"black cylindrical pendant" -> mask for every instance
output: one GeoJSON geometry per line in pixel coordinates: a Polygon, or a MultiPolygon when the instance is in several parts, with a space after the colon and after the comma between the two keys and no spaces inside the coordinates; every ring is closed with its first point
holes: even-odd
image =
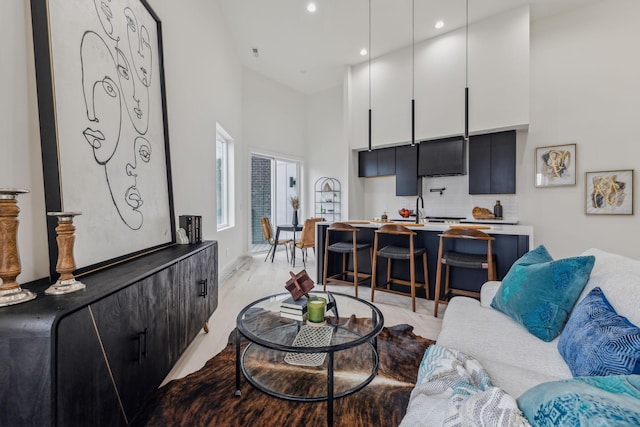
{"type": "Polygon", "coordinates": [[[411,102],[411,145],[415,147],[415,99],[412,99],[411,102]]]}
{"type": "Polygon", "coordinates": [[[372,151],[372,131],[371,133],[372,125],[372,111],[370,108],[368,111],[368,151],[372,151]]]}
{"type": "Polygon", "coordinates": [[[465,122],[464,139],[467,140],[469,139],[469,88],[465,86],[465,122]]]}

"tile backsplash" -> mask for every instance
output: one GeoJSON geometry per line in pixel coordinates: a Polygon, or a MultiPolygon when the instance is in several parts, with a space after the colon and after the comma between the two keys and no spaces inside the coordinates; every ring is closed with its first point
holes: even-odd
{"type": "MultiPolygon", "coordinates": [[[[518,220],[518,208],[517,195],[513,194],[485,195],[468,195],[468,175],[463,176],[429,177],[422,178],[422,184],[424,205],[421,216],[448,217],[460,217],[473,218],[472,211],[475,206],[488,209],[493,212],[493,207],[498,199],[503,206],[503,218],[510,220],[518,220]],[[445,188],[441,196],[439,189],[445,188]]],[[[391,218],[397,217],[397,210],[403,207],[415,210],[416,202],[416,197],[395,197],[395,177],[367,179],[367,194],[373,197],[372,203],[367,203],[370,207],[371,212],[365,212],[366,216],[379,216],[381,211],[388,211],[391,218]],[[390,191],[393,196],[389,197],[390,191]],[[390,181],[392,185],[386,182],[390,181]]]]}

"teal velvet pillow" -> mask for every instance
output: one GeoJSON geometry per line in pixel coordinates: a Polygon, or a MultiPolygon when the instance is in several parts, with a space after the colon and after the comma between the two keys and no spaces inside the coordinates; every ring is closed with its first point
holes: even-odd
{"type": "Polygon", "coordinates": [[[615,376],[601,377],[582,377],[566,380],[543,383],[528,390],[517,399],[518,406],[532,426],[567,427],[582,426],[640,426],[640,375],[615,376]]]}
{"type": "Polygon", "coordinates": [[[605,375],[640,374],[640,328],[634,325],[626,318],[617,314],[606,298],[600,287],[596,287],[581,301],[577,304],[570,316],[558,342],[558,349],[574,376],[605,375]]]}
{"type": "Polygon", "coordinates": [[[531,333],[544,341],[550,341],[559,335],[570,312],[588,280],[595,261],[595,256],[583,256],[554,260],[543,245],[527,253],[515,262],[503,280],[490,306],[502,312],[521,324],[531,333]]]}

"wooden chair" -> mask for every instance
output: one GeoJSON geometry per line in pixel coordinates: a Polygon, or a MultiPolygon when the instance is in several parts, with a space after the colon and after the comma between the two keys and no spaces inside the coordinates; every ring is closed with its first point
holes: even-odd
{"type": "Polygon", "coordinates": [[[369,250],[369,256],[372,256],[371,243],[357,243],[357,236],[359,229],[349,224],[337,222],[327,228],[325,242],[324,267],[323,282],[325,292],[327,284],[331,283],[352,285],[355,289],[355,296],[358,297],[358,285],[363,281],[370,278],[372,274],[363,273],[358,270],[358,252],[365,250],[369,250]],[[333,252],[342,254],[342,271],[329,277],[328,272],[329,252],[333,252]],[[341,235],[347,235],[346,240],[338,241],[330,245],[330,238],[332,234],[341,235]],[[348,270],[348,256],[352,255],[353,270],[348,270]],[[350,275],[354,280],[347,280],[350,275]]]}
{"type": "Polygon", "coordinates": [[[476,298],[480,298],[480,293],[468,290],[456,289],[450,288],[449,280],[450,278],[450,267],[456,267],[487,270],[487,277],[489,281],[496,279],[496,268],[495,257],[492,252],[492,242],[496,239],[477,229],[471,228],[451,228],[439,235],[439,247],[436,277],[434,307],[434,317],[438,316],[438,303],[446,304],[450,296],[457,295],[462,295],[476,298]],[[469,253],[452,250],[444,250],[447,240],[451,239],[460,239],[481,241],[486,243],[486,253],[469,253]],[[442,265],[446,266],[444,295],[447,301],[441,301],[440,296],[442,265]]]}
{"type": "Polygon", "coordinates": [[[275,255],[275,252],[278,246],[284,245],[287,256],[287,262],[289,262],[289,251],[288,246],[292,243],[292,239],[281,239],[277,241],[274,240],[272,226],[268,217],[262,217],[261,221],[264,239],[270,244],[270,248],[264,261],[266,262],[270,255],[272,256],[272,262],[275,255]]]}
{"type": "Polygon", "coordinates": [[[428,276],[427,253],[426,248],[418,247],[417,249],[414,245],[414,238],[416,233],[405,226],[393,224],[389,224],[381,227],[375,232],[373,252],[371,287],[371,301],[374,302],[374,295],[376,290],[397,294],[406,295],[406,293],[392,288],[391,285],[396,284],[410,287],[412,303],[412,310],[416,312],[416,287],[421,287],[425,289],[427,300],[429,297],[429,287],[428,276]],[[392,260],[408,260],[409,264],[410,280],[391,277],[392,269],[392,260]],[[377,267],[377,257],[382,257],[387,258],[387,276],[384,288],[379,288],[376,283],[377,267]],[[408,239],[408,246],[398,246],[391,244],[386,245],[379,249],[380,241],[390,240],[387,236],[406,236],[408,239]],[[415,257],[422,257],[424,279],[422,283],[417,282],[415,277],[416,273],[415,262],[415,257]]]}
{"type": "Polygon", "coordinates": [[[306,269],[307,251],[308,248],[313,248],[315,255],[316,229],[316,223],[324,220],[324,218],[316,217],[310,217],[305,220],[301,233],[299,241],[296,240],[295,247],[300,249],[302,254],[303,264],[306,269]]]}

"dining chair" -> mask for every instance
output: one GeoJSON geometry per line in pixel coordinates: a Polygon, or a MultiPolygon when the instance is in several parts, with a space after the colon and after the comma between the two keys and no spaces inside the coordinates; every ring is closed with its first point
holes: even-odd
{"type": "Polygon", "coordinates": [[[324,218],[318,217],[310,217],[305,220],[301,233],[299,241],[296,241],[295,246],[292,250],[295,250],[295,248],[299,248],[301,250],[303,262],[304,267],[306,267],[307,255],[307,248],[313,248],[315,255],[316,229],[316,223],[319,222],[324,221],[324,218]]]}
{"type": "Polygon", "coordinates": [[[266,262],[270,255],[272,256],[272,263],[275,252],[278,246],[284,246],[287,257],[287,262],[289,262],[289,246],[293,240],[291,239],[279,239],[277,242],[273,236],[273,230],[269,217],[262,217],[261,220],[262,228],[263,232],[263,236],[270,246],[270,248],[266,256],[264,261],[266,262]]]}

